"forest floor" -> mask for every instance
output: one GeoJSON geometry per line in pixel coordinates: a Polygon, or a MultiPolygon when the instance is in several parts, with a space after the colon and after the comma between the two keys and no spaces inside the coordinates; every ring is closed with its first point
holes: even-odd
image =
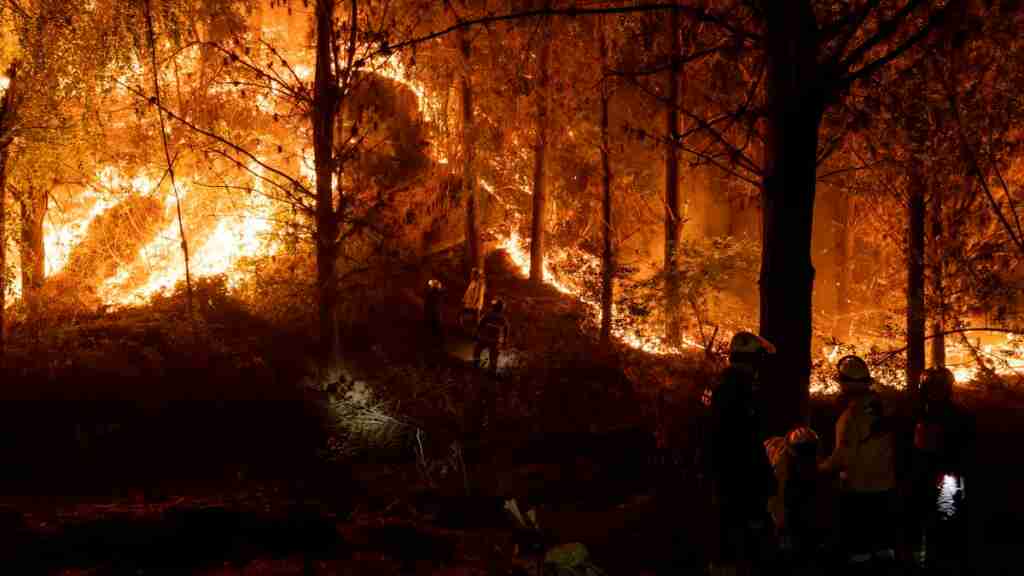
{"type": "MultiPolygon", "coordinates": [[[[383,291],[373,324],[349,330],[344,381],[326,386],[309,375],[308,338],[259,321],[222,294],[206,297],[197,333],[173,313],[175,301],[75,322],[74,327],[9,350],[0,397],[0,561],[3,573],[122,574],[533,574],[542,550],[561,544],[584,543],[594,564],[608,574],[701,574],[717,533],[707,487],[693,465],[697,399],[710,375],[702,359],[667,359],[601,348],[587,335],[586,310],[553,290],[528,286],[499,254],[487,261],[491,290],[506,299],[513,328],[509,361],[496,381],[479,375],[467,363],[468,344],[452,325],[444,357],[430,354],[421,325],[420,274],[412,274],[383,291]],[[496,401],[496,420],[481,428],[476,399],[490,385],[496,401]],[[505,507],[513,498],[523,512],[533,508],[541,533],[520,528],[505,507]]],[[[1024,394],[1010,389],[992,389],[963,396],[978,420],[979,473],[969,480],[972,572],[958,569],[968,555],[966,527],[951,527],[935,573],[1018,574],[1023,467],[1017,448],[1024,440],[1024,394]]],[[[455,318],[463,289],[451,261],[436,261],[431,271],[449,285],[446,318],[455,318]]],[[[827,398],[814,401],[812,423],[829,444],[837,410],[827,398]]],[[[831,485],[822,486],[822,516],[831,527],[831,485]]],[[[825,559],[805,573],[838,573],[825,559]]],[[[900,564],[870,573],[911,573],[900,564]]],[[[764,573],[790,572],[775,564],[764,573]]],[[[890,401],[902,413],[901,399],[890,401]]]]}

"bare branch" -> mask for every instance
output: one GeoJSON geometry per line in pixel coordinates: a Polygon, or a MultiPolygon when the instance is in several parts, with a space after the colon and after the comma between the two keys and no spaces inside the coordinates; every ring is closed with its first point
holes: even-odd
{"type": "Polygon", "coordinates": [[[708,9],[671,3],[651,3],[593,8],[568,7],[564,8],[545,8],[498,14],[493,14],[480,18],[458,22],[446,28],[391,45],[383,46],[378,53],[388,54],[392,51],[399,50],[429,41],[463,29],[500,22],[554,16],[564,16],[568,17],[655,12],[660,11],[675,10],[697,21],[711,23],[716,25],[739,37],[756,40],[760,38],[758,34],[742,29],[727,22],[724,16],[712,13],[708,9]]]}

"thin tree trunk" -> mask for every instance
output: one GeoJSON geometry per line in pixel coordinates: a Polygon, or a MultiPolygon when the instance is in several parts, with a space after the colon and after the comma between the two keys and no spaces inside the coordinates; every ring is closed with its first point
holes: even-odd
{"type": "MultiPolygon", "coordinates": [[[[602,212],[603,234],[602,273],[600,341],[606,345],[611,341],[614,289],[614,274],[615,270],[612,219],[612,178],[610,162],[609,115],[610,91],[606,81],[601,84],[601,152],[602,174],[602,212]]],[[[599,32],[599,49],[602,74],[607,68],[607,47],[603,17],[598,24],[599,32]]]]}
{"type": "MultiPolygon", "coordinates": [[[[7,169],[10,152],[9,146],[5,146],[0,154],[0,367],[2,367],[5,352],[6,300],[7,285],[6,280],[6,271],[7,265],[6,256],[7,252],[6,229],[6,191],[7,169]]],[[[0,118],[0,124],[2,126],[4,118],[0,118]]],[[[8,109],[5,101],[4,112],[8,109]]]]}
{"type": "Polygon", "coordinates": [[[314,156],[316,183],[316,247],[320,352],[319,362],[324,377],[329,377],[336,368],[340,351],[340,338],[338,326],[338,307],[337,268],[339,223],[334,209],[332,179],[335,167],[334,150],[334,130],[339,107],[339,100],[336,76],[332,67],[332,22],[335,5],[334,0],[316,0],[316,56],[313,104],[311,112],[311,119],[314,141],[314,156]]]}
{"type": "Polygon", "coordinates": [[[926,319],[924,302],[925,292],[924,270],[925,244],[925,185],[922,167],[914,160],[911,169],[907,210],[908,224],[907,277],[907,353],[906,376],[908,388],[915,395],[925,364],[925,327],[926,319]]]}
{"type": "Polygon", "coordinates": [[[465,255],[467,275],[475,268],[483,269],[483,254],[480,236],[479,194],[474,167],[475,159],[475,152],[473,96],[470,71],[471,43],[464,30],[460,30],[459,39],[462,58],[461,89],[463,157],[463,190],[466,195],[466,251],[465,255]]]}
{"type": "Polygon", "coordinates": [[[190,269],[189,251],[183,221],[180,196],[176,184],[173,162],[170,152],[163,115],[159,79],[159,73],[156,55],[156,43],[151,11],[151,0],[146,0],[144,5],[145,9],[145,16],[153,73],[154,96],[158,117],[164,154],[172,189],[176,203],[177,219],[185,268],[186,288],[186,304],[187,312],[193,331],[193,337],[195,337],[195,326],[193,314],[193,294],[190,269]]]}
{"type": "MultiPolygon", "coordinates": [[[[6,191],[7,171],[10,154],[10,146],[8,142],[0,151],[0,367],[2,367],[5,355],[6,301],[7,286],[6,279],[7,260],[6,215],[6,191]]],[[[7,71],[9,83],[0,108],[0,137],[6,139],[11,128],[16,112],[17,101],[15,97],[18,86],[18,61],[13,61],[7,71]]]]}
{"type": "Polygon", "coordinates": [[[669,24],[671,59],[667,90],[666,133],[668,137],[665,160],[665,249],[664,253],[665,283],[666,340],[673,345],[679,344],[682,335],[680,301],[679,254],[682,222],[679,179],[679,116],[681,69],[680,19],[678,10],[671,10],[669,24]]]}
{"type": "Polygon", "coordinates": [[[544,251],[547,202],[546,193],[546,151],[548,136],[548,92],[550,49],[550,21],[545,21],[539,56],[539,78],[537,92],[537,136],[533,180],[530,260],[530,281],[534,284],[541,284],[544,280],[544,251]]]}
{"type": "Polygon", "coordinates": [[[941,184],[934,186],[931,194],[930,219],[930,248],[932,264],[932,295],[935,305],[932,310],[932,332],[934,336],[931,341],[931,366],[936,367],[944,367],[946,362],[944,327],[945,303],[943,281],[944,268],[943,261],[943,218],[944,190],[941,184]]]}
{"type": "Polygon", "coordinates": [[[834,327],[834,336],[841,341],[845,341],[849,338],[851,327],[849,290],[850,280],[850,218],[851,200],[849,194],[841,191],[835,204],[834,225],[834,249],[835,259],[834,263],[836,298],[836,321],[834,327]]]}
{"type": "Polygon", "coordinates": [[[45,278],[45,246],[43,225],[48,203],[47,191],[34,188],[29,188],[20,202],[21,212],[21,236],[20,251],[22,274],[22,296],[27,308],[29,318],[33,323],[39,319],[41,304],[41,293],[45,278]]]}
{"type": "Polygon", "coordinates": [[[762,255],[760,285],[760,330],[762,335],[776,345],[778,351],[773,373],[766,427],[768,432],[780,432],[807,418],[811,361],[813,269],[811,258],[811,246],[815,192],[818,135],[824,108],[824,100],[819,88],[820,77],[815,59],[817,36],[813,12],[804,2],[774,2],[765,4],[768,69],[767,141],[762,189],[762,255]]]}

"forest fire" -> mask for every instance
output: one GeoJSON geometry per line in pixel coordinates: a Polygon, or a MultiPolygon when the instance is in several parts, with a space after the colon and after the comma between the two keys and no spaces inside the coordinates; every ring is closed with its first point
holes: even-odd
{"type": "MultiPolygon", "coordinates": [[[[584,295],[582,290],[583,278],[577,278],[554,271],[558,263],[567,264],[566,268],[580,270],[586,267],[580,265],[583,259],[596,259],[578,250],[570,251],[553,247],[549,253],[545,265],[545,282],[563,294],[574,297],[584,304],[591,313],[588,319],[592,327],[600,323],[600,303],[584,295]]],[[[688,337],[683,337],[681,347],[672,346],[665,342],[664,338],[655,334],[653,329],[636,326],[620,326],[613,326],[613,335],[627,346],[655,355],[667,355],[703,349],[702,345],[688,337]]],[[[522,276],[527,278],[530,268],[530,257],[528,245],[513,228],[500,244],[522,276]]],[[[613,306],[613,313],[620,318],[621,311],[613,306]]]]}
{"type": "Polygon", "coordinates": [[[1023,516],[1014,446],[1024,437],[1024,1],[804,0],[629,2],[621,0],[0,0],[0,463],[0,563],[15,573],[525,573],[890,573],[1018,573],[1017,519],[1023,516]]]}

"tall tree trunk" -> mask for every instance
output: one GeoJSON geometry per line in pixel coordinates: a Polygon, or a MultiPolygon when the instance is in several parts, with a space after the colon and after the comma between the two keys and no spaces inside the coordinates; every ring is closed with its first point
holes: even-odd
{"type": "MultiPolygon", "coordinates": [[[[615,270],[612,219],[612,178],[610,162],[609,117],[610,91],[606,81],[603,81],[601,87],[601,117],[600,121],[601,137],[602,187],[602,213],[603,235],[601,309],[600,339],[602,343],[607,344],[611,341],[614,289],[614,274],[615,270]]],[[[603,17],[599,23],[599,53],[602,73],[607,69],[607,45],[603,17]]]]}
{"type": "Polygon", "coordinates": [[[335,165],[334,152],[334,132],[339,106],[338,86],[332,64],[332,22],[335,4],[334,0],[316,0],[316,61],[313,105],[311,113],[311,121],[313,130],[316,185],[316,246],[320,355],[320,367],[326,376],[332,374],[337,365],[340,348],[340,339],[338,327],[338,307],[337,268],[339,224],[334,207],[334,197],[332,183],[335,165]]]}
{"type": "Polygon", "coordinates": [[[679,179],[679,117],[681,72],[680,18],[678,10],[671,10],[669,24],[671,59],[667,90],[666,133],[668,140],[665,155],[665,246],[664,255],[665,281],[666,340],[673,345],[679,344],[682,335],[680,301],[679,254],[682,222],[679,179]]]}
{"type": "MultiPolygon", "coordinates": [[[[9,146],[4,146],[0,154],[0,367],[2,367],[5,352],[6,298],[7,287],[6,278],[7,261],[6,256],[7,252],[6,229],[6,191],[7,169],[10,152],[9,146]]],[[[2,125],[4,118],[0,118],[0,125],[2,125]]]]}
{"type": "Polygon", "coordinates": [[[908,197],[907,213],[908,221],[907,280],[907,353],[906,376],[908,388],[915,395],[925,363],[925,292],[924,269],[925,245],[925,189],[924,172],[918,161],[912,160],[908,197]]]}
{"type": "Polygon", "coordinates": [[[2,367],[5,353],[6,301],[7,286],[6,279],[7,262],[6,211],[6,190],[7,172],[10,154],[10,144],[8,140],[16,114],[18,81],[18,61],[13,61],[7,71],[9,83],[0,106],[0,138],[5,142],[0,150],[0,367],[2,367]]]}
{"type": "Polygon", "coordinates": [[[845,192],[840,192],[834,207],[834,264],[836,299],[836,320],[833,331],[835,337],[842,341],[849,339],[851,327],[849,287],[850,283],[850,221],[851,197],[845,192]]]}
{"type": "Polygon", "coordinates": [[[814,14],[806,2],[774,2],[765,4],[768,70],[768,99],[767,140],[762,188],[762,255],[760,285],[760,333],[775,344],[778,352],[771,378],[770,402],[766,425],[768,431],[781,431],[806,419],[811,362],[813,268],[811,260],[811,250],[818,136],[824,106],[816,60],[817,36],[814,14]]]}
{"type": "Polygon", "coordinates": [[[547,200],[546,195],[546,150],[548,138],[548,96],[550,45],[550,21],[544,20],[539,59],[539,79],[537,91],[537,136],[533,180],[530,260],[530,282],[536,284],[544,282],[544,249],[547,200]]]}
{"type": "Polygon", "coordinates": [[[190,259],[186,233],[184,228],[180,196],[177,188],[173,161],[171,155],[164,121],[159,78],[159,71],[156,54],[156,40],[153,25],[150,0],[146,0],[144,6],[148,40],[153,71],[154,99],[158,116],[163,149],[169,177],[176,204],[177,220],[180,238],[180,246],[183,254],[186,284],[186,309],[192,328],[194,338],[196,334],[195,319],[193,315],[193,295],[190,266],[190,259]]]}
{"type": "Polygon", "coordinates": [[[20,250],[22,274],[22,295],[27,307],[29,317],[33,322],[39,318],[41,303],[41,292],[45,278],[45,249],[43,225],[48,203],[48,195],[45,190],[29,188],[20,202],[21,212],[21,237],[20,250]]]}
{"type": "Polygon", "coordinates": [[[479,194],[474,167],[475,153],[473,97],[470,71],[471,43],[464,29],[460,29],[459,38],[462,60],[461,88],[462,126],[463,171],[463,190],[466,196],[466,248],[465,259],[468,276],[472,268],[483,268],[484,263],[480,235],[479,194]]]}
{"type": "Polygon", "coordinates": [[[944,367],[946,362],[944,329],[945,323],[945,303],[943,281],[944,268],[943,261],[943,218],[944,190],[942,184],[932,186],[930,209],[930,248],[932,265],[932,297],[935,304],[932,314],[931,365],[935,367],[944,367]]]}

